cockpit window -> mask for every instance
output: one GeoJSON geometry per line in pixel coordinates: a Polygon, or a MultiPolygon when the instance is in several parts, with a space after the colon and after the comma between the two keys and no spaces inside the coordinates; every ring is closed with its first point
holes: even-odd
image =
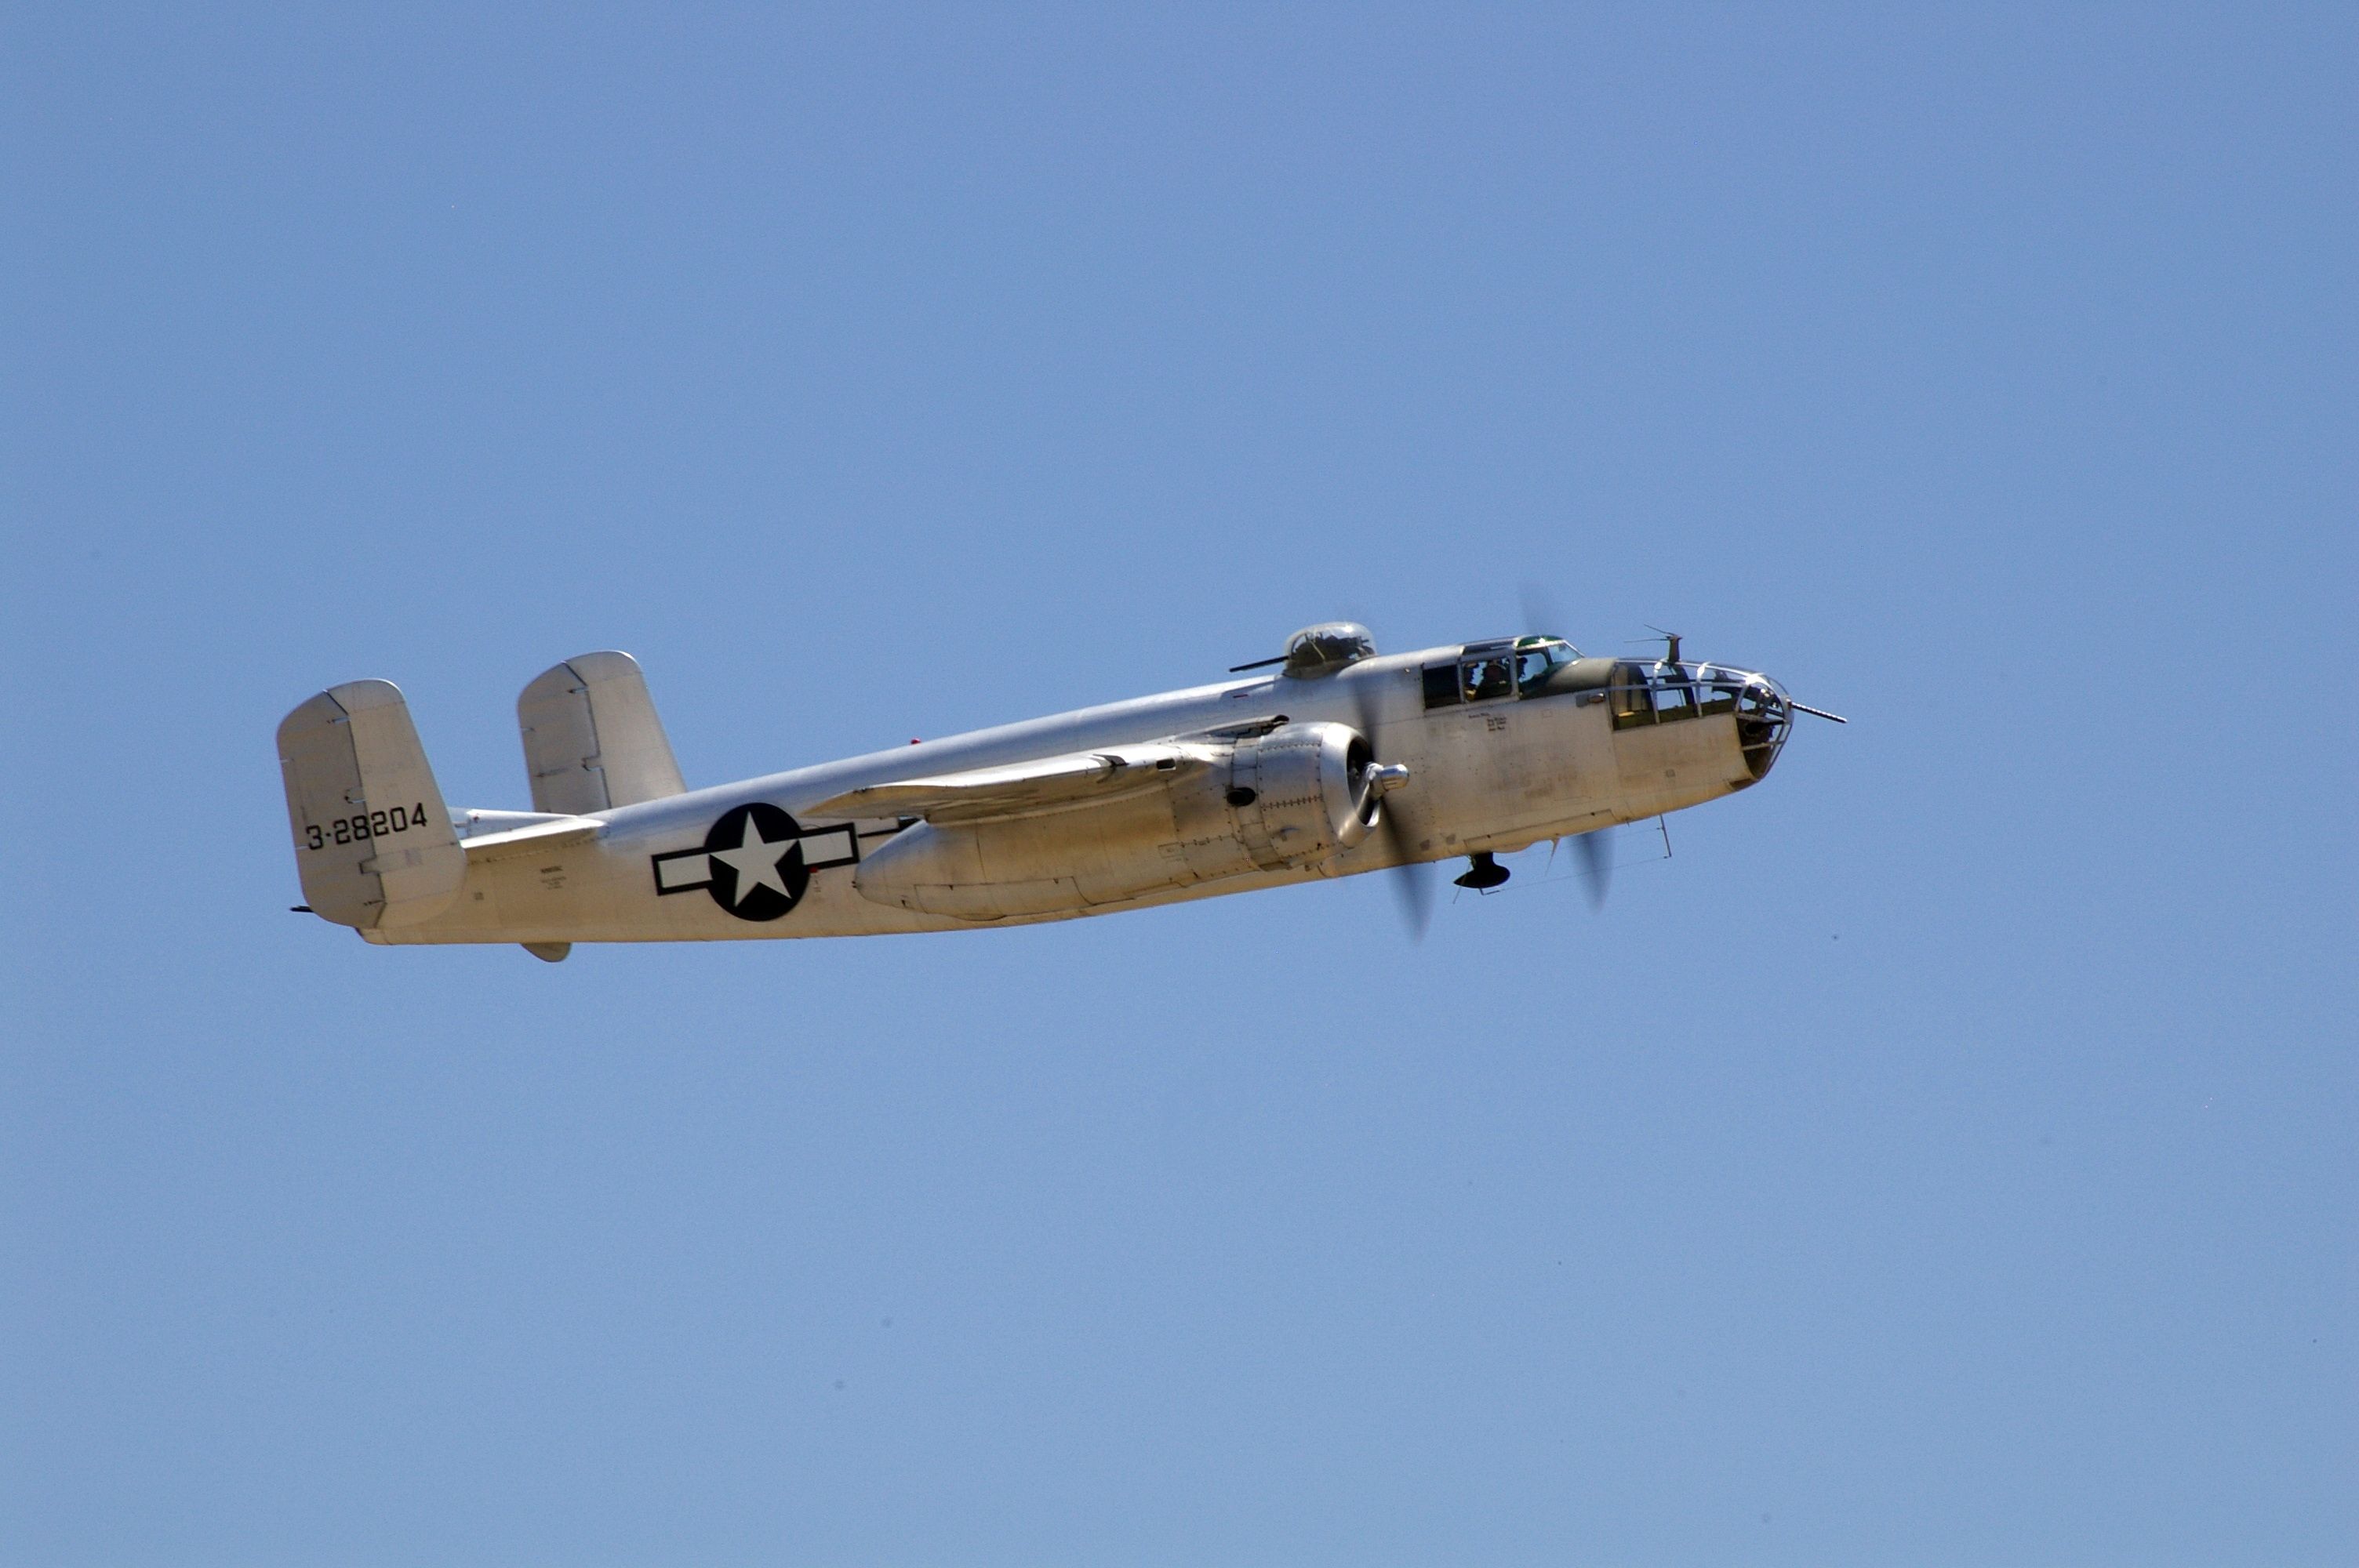
{"type": "Polygon", "coordinates": [[[1460,665],[1462,690],[1466,702],[1483,701],[1512,695],[1515,689],[1512,656],[1503,653],[1464,660],[1460,665]]]}
{"type": "Polygon", "coordinates": [[[1519,640],[1516,655],[1516,684],[1519,690],[1527,694],[1533,691],[1556,666],[1572,662],[1579,657],[1577,651],[1560,640],[1547,638],[1529,637],[1519,640]]]}
{"type": "Polygon", "coordinates": [[[1542,692],[1552,672],[1581,660],[1579,651],[1560,638],[1534,635],[1512,640],[1502,639],[1462,645],[1456,662],[1430,665],[1422,670],[1424,705],[1429,709],[1542,692]]]}

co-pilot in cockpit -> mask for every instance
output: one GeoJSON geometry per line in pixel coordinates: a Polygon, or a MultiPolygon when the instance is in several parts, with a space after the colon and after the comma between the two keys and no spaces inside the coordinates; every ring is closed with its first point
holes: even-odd
{"type": "Polygon", "coordinates": [[[1550,637],[1529,636],[1517,640],[1515,658],[1516,685],[1519,692],[1527,696],[1535,693],[1554,669],[1580,659],[1579,651],[1561,640],[1550,637]]]}
{"type": "Polygon", "coordinates": [[[1552,672],[1581,658],[1578,650],[1558,638],[1540,636],[1465,644],[1455,662],[1429,665],[1423,670],[1425,700],[1427,708],[1492,701],[1515,697],[1538,695],[1552,672]]]}

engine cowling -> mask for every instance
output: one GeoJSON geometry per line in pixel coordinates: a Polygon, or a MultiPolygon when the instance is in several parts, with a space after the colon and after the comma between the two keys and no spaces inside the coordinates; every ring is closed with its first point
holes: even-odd
{"type": "Polygon", "coordinates": [[[1133,899],[1214,879],[1263,871],[1317,867],[1365,839],[1381,809],[1369,775],[1372,754],[1364,737],[1343,723],[1286,724],[1259,736],[1190,744],[1205,764],[1190,769],[1169,786],[1093,806],[962,824],[919,824],[905,830],[866,858],[853,878],[858,892],[875,902],[973,921],[1052,914],[1133,899]]]}
{"type": "Polygon", "coordinates": [[[1366,740],[1347,725],[1331,723],[1290,724],[1234,746],[1224,803],[1235,813],[1239,838],[1256,866],[1271,870],[1319,861],[1361,842],[1375,824],[1379,807],[1366,776],[1373,756],[1366,740]]]}

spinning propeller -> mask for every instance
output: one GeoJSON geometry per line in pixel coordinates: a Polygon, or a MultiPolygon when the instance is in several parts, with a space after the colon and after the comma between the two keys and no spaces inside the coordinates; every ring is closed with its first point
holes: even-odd
{"type": "Polygon", "coordinates": [[[1612,864],[1609,834],[1614,830],[1610,827],[1602,827],[1575,837],[1573,840],[1585,892],[1593,911],[1602,910],[1610,887],[1612,864]]]}
{"type": "MultiPolygon", "coordinates": [[[[1593,911],[1601,911],[1610,888],[1612,867],[1611,826],[1575,836],[1572,840],[1580,876],[1593,911]]],[[[1519,604],[1527,633],[1552,633],[1562,624],[1552,594],[1538,583],[1527,579],[1519,585],[1519,604]]]]}
{"type": "MultiPolygon", "coordinates": [[[[1377,755],[1381,698],[1377,680],[1352,680],[1356,727],[1366,748],[1366,760],[1359,769],[1355,792],[1394,864],[1392,881],[1404,921],[1413,939],[1421,939],[1430,924],[1432,900],[1429,873],[1400,812],[1385,808],[1383,797],[1410,780],[1409,768],[1377,755]]],[[[1234,674],[1284,664],[1288,676],[1315,676],[1337,674],[1375,652],[1364,628],[1354,622],[1332,622],[1307,629],[1291,639],[1287,654],[1231,667],[1234,674]]],[[[1571,836],[1578,872],[1593,909],[1602,909],[1610,888],[1614,848],[1611,826],[1571,836]]],[[[1797,702],[1766,676],[1739,672],[1745,690],[1766,706],[1760,717],[1782,728],[1781,711],[1797,711],[1838,723],[1848,723],[1842,716],[1797,702]]],[[[1485,892],[1505,883],[1510,875],[1491,852],[1475,851],[1469,870],[1456,879],[1457,885],[1485,892]]],[[[1545,589],[1528,580],[1520,586],[1524,625],[1534,631],[1559,624],[1551,599],[1545,589]]],[[[1665,664],[1681,665],[1681,635],[1649,626],[1665,645],[1665,664]]],[[[1774,755],[1776,740],[1757,741],[1774,755]]]]}
{"type": "MultiPolygon", "coordinates": [[[[1384,807],[1383,797],[1409,781],[1409,770],[1404,763],[1385,762],[1376,752],[1380,700],[1375,681],[1351,680],[1357,730],[1367,753],[1354,778],[1354,796],[1375,814],[1371,824],[1397,865],[1392,881],[1404,920],[1413,939],[1421,939],[1430,922],[1431,895],[1400,814],[1384,807]]],[[[1353,621],[1316,624],[1294,634],[1285,654],[1230,667],[1232,675],[1282,665],[1286,676],[1307,679],[1336,676],[1375,652],[1365,628],[1353,621]]]]}
{"type": "MultiPolygon", "coordinates": [[[[1377,814],[1375,825],[1396,864],[1390,878],[1403,918],[1413,940],[1421,940],[1430,921],[1431,892],[1424,867],[1415,859],[1416,846],[1410,841],[1400,813],[1385,807],[1382,797],[1410,779],[1407,765],[1372,761],[1364,776],[1377,814]]],[[[1356,725],[1374,756],[1377,732],[1378,703],[1374,683],[1364,680],[1354,683],[1356,725]]]]}

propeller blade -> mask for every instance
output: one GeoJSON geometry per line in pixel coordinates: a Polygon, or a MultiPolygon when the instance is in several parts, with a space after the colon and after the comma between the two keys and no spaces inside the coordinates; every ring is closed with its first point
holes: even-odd
{"type": "Polygon", "coordinates": [[[1528,579],[1520,584],[1519,594],[1524,633],[1563,635],[1562,626],[1552,596],[1545,587],[1528,579]]]}
{"type": "MultiPolygon", "coordinates": [[[[1432,895],[1426,866],[1405,859],[1388,873],[1408,934],[1413,942],[1421,942],[1430,925],[1432,895]]],[[[1397,854],[1408,853],[1397,826],[1398,818],[1387,810],[1383,819],[1389,847],[1397,854]]]]}
{"type": "Polygon", "coordinates": [[[1600,828],[1576,837],[1573,841],[1579,853],[1582,877],[1593,910],[1602,909],[1610,885],[1612,863],[1611,859],[1610,828],[1600,828]]]}
{"type": "MultiPolygon", "coordinates": [[[[1411,941],[1421,941],[1430,924],[1432,898],[1423,867],[1414,860],[1415,850],[1399,814],[1387,802],[1380,805],[1377,827],[1390,856],[1397,863],[1388,875],[1411,941]]],[[[1364,679],[1354,682],[1357,728],[1369,743],[1375,766],[1383,762],[1382,757],[1373,757],[1377,733],[1377,704],[1373,684],[1364,679]]]]}

